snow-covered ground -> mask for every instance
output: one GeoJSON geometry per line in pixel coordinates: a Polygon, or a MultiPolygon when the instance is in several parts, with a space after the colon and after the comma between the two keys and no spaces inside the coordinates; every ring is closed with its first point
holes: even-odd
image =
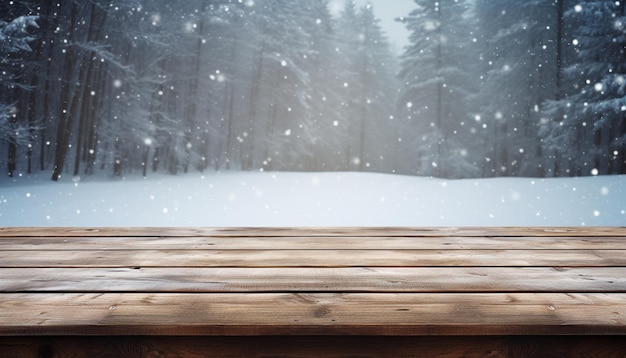
{"type": "Polygon", "coordinates": [[[394,175],[357,173],[249,173],[227,172],[168,176],[136,177],[116,180],[91,178],[84,180],[68,179],[55,183],[42,176],[0,180],[0,226],[208,226],[212,227],[235,226],[517,226],[626,226],[626,176],[544,179],[526,178],[445,180],[394,175]]]}

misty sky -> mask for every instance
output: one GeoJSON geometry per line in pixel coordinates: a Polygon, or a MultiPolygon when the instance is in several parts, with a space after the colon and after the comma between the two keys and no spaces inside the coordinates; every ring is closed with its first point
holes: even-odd
{"type": "MultiPolygon", "coordinates": [[[[381,21],[381,25],[386,33],[395,53],[401,53],[403,48],[408,42],[408,32],[402,24],[393,19],[408,15],[415,5],[413,0],[355,0],[358,4],[362,5],[370,3],[374,6],[375,13],[381,21]]],[[[332,12],[336,14],[340,12],[343,7],[344,0],[332,0],[330,6],[332,12]]]]}

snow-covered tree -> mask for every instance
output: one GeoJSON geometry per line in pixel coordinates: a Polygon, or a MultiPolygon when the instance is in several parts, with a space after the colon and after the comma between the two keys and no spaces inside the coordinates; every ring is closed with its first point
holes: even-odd
{"type": "Polygon", "coordinates": [[[9,22],[0,20],[0,50],[4,56],[9,53],[13,53],[23,51],[32,51],[32,50],[29,44],[37,38],[30,33],[30,28],[39,28],[37,22],[38,16],[29,16],[23,15],[14,19],[9,22]]]}
{"type": "Polygon", "coordinates": [[[404,137],[405,145],[415,147],[413,162],[417,163],[417,174],[424,175],[457,177],[476,175],[476,169],[466,158],[468,151],[463,140],[471,140],[471,135],[464,130],[469,119],[467,97],[472,84],[468,64],[474,62],[475,48],[469,20],[467,16],[470,6],[469,2],[461,0],[439,2],[416,0],[416,9],[402,20],[410,31],[410,43],[401,58],[401,70],[399,76],[403,84],[402,91],[398,105],[400,119],[411,126],[413,135],[404,137]]]}
{"type": "Polygon", "coordinates": [[[563,17],[565,0],[545,1],[510,1],[505,3],[479,0],[476,4],[476,12],[480,25],[480,32],[485,44],[485,48],[482,57],[484,69],[486,73],[482,87],[475,100],[479,105],[477,113],[485,130],[486,137],[492,138],[487,149],[485,167],[485,175],[525,175],[530,176],[543,175],[545,169],[541,159],[542,153],[538,135],[543,102],[561,96],[563,91],[562,69],[569,59],[569,53],[565,43],[566,29],[563,17]]]}
{"type": "Polygon", "coordinates": [[[93,2],[87,3],[69,0],[60,3],[57,7],[47,9],[52,12],[46,16],[58,15],[48,24],[49,28],[55,29],[58,35],[45,46],[50,46],[54,63],[49,64],[50,75],[63,74],[58,80],[53,82],[48,90],[58,91],[57,98],[47,97],[50,112],[54,113],[52,125],[56,130],[54,134],[54,155],[52,180],[58,180],[67,166],[73,164],[73,175],[79,175],[80,164],[84,162],[93,163],[99,151],[112,166],[114,174],[119,175],[126,159],[119,150],[128,131],[121,130],[116,136],[106,137],[104,126],[113,127],[122,119],[121,113],[132,113],[132,101],[120,101],[125,95],[133,96],[132,89],[127,85],[132,79],[133,69],[121,52],[130,54],[133,48],[132,43],[125,42],[123,28],[114,19],[127,19],[138,10],[132,0],[118,0],[113,7],[105,3],[93,2]],[[110,102],[104,105],[104,100],[110,102]]]}
{"type": "MultiPolygon", "coordinates": [[[[36,124],[28,122],[28,119],[19,112],[15,95],[17,89],[29,90],[27,86],[23,85],[20,80],[24,73],[25,63],[23,56],[24,52],[32,52],[31,44],[36,38],[32,30],[40,27],[37,23],[38,17],[33,15],[22,15],[15,18],[5,20],[0,17],[0,86],[0,140],[7,142],[7,167],[8,175],[12,177],[17,167],[17,154],[18,146],[29,147],[32,137],[31,133],[36,124]]],[[[0,5],[0,13],[12,16],[15,11],[5,8],[8,4],[0,5]]]]}
{"type": "Polygon", "coordinates": [[[594,169],[603,174],[624,172],[624,27],[623,2],[593,0],[519,0],[503,2],[483,0],[415,1],[415,9],[403,21],[411,33],[410,44],[401,57],[398,71],[374,9],[349,0],[332,16],[328,0],[299,0],[215,1],[193,0],[151,1],[129,0],[55,1],[21,0],[0,3],[0,165],[9,171],[52,170],[52,178],[101,172],[120,176],[130,172],[164,171],[173,174],[194,170],[369,170],[449,177],[509,175],[584,175],[594,169]]]}
{"type": "Polygon", "coordinates": [[[301,138],[306,145],[304,149],[306,155],[300,159],[304,170],[335,170],[343,168],[343,145],[346,141],[348,121],[343,110],[342,103],[346,88],[338,77],[346,67],[342,53],[337,50],[337,42],[340,35],[336,22],[329,10],[327,0],[307,1],[305,7],[307,14],[303,19],[302,25],[309,37],[309,41],[306,57],[303,62],[309,78],[308,84],[309,88],[307,96],[309,117],[306,125],[300,133],[301,138]]]}
{"type": "Polygon", "coordinates": [[[354,118],[356,119],[358,137],[358,166],[361,171],[370,169],[383,170],[387,164],[385,158],[390,152],[389,143],[394,140],[393,133],[390,129],[390,117],[393,112],[393,104],[396,98],[396,83],[394,79],[396,68],[395,59],[392,57],[387,39],[379,24],[379,20],[375,17],[373,5],[365,5],[358,13],[359,35],[358,33],[357,62],[351,65],[357,72],[357,79],[360,91],[356,92],[358,104],[354,118]]]}
{"type": "Polygon", "coordinates": [[[549,117],[545,121],[543,127],[543,140],[545,151],[552,154],[553,175],[625,174],[626,168],[626,3],[622,1],[581,1],[570,7],[566,12],[567,19],[580,24],[574,29],[572,42],[578,53],[578,61],[567,68],[565,74],[573,84],[573,91],[566,97],[549,103],[546,113],[549,117]]]}

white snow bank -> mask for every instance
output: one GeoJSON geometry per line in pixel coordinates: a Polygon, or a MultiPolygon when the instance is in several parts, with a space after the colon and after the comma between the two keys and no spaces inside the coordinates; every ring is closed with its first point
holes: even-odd
{"type": "Polygon", "coordinates": [[[0,180],[0,226],[322,226],[626,226],[626,176],[545,179],[515,178],[448,180],[366,173],[247,173],[229,172],[178,176],[155,176],[147,178],[129,178],[122,180],[90,179],[81,181],[68,179],[58,184],[38,176],[0,180]]]}

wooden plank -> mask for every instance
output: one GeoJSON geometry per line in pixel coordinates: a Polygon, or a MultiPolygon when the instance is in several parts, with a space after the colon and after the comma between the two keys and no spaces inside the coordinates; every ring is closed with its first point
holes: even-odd
{"type": "Polygon", "coordinates": [[[134,337],[0,337],[0,356],[14,358],[51,357],[161,357],[176,358],[246,357],[250,358],[273,357],[291,358],[348,357],[375,358],[401,357],[478,358],[538,358],[553,357],[586,358],[622,357],[626,349],[626,340],[619,336],[589,336],[545,337],[541,336],[491,337],[408,337],[355,336],[253,337],[134,337]]]}
{"type": "Polygon", "coordinates": [[[72,251],[60,251],[0,251],[0,267],[148,267],[310,267],[412,266],[416,267],[435,266],[561,266],[626,266],[626,250],[426,250],[199,250],[116,250],[72,251]]]}
{"type": "MultiPolygon", "coordinates": [[[[626,334],[626,230],[622,228],[282,228],[274,229],[252,228],[217,229],[205,228],[132,228],[128,229],[54,228],[0,228],[0,335],[254,335],[463,335],[626,334]]],[[[5,348],[0,340],[0,353],[5,348]]]]}
{"type": "Polygon", "coordinates": [[[206,292],[243,292],[468,292],[557,292],[568,293],[591,292],[626,292],[626,268],[478,268],[375,268],[371,267],[357,268],[162,268],[128,268],[36,268],[0,269],[0,292],[79,292],[89,293],[124,292],[206,292]]]}
{"type": "Polygon", "coordinates": [[[0,294],[0,335],[127,335],[164,335],[181,336],[204,335],[334,335],[350,334],[371,335],[465,335],[626,334],[626,294],[321,294],[63,294],[0,294]]]}
{"type": "Polygon", "coordinates": [[[282,250],[293,249],[310,250],[323,249],[346,250],[377,250],[381,249],[398,250],[413,250],[417,249],[440,250],[458,249],[463,250],[503,249],[510,250],[528,249],[557,250],[609,250],[613,249],[626,250],[626,237],[533,237],[529,236],[519,237],[363,237],[115,237],[106,236],[102,237],[0,237],[0,250],[40,251],[45,250],[51,251],[80,250],[230,250],[258,250],[263,249],[282,250]]]}
{"type": "Polygon", "coordinates": [[[383,236],[420,237],[471,236],[500,236],[505,237],[528,236],[611,236],[626,237],[626,227],[466,227],[462,228],[446,227],[420,228],[390,227],[336,227],[290,228],[283,227],[269,228],[234,228],[152,227],[148,228],[138,227],[116,228],[64,228],[60,227],[44,228],[30,227],[26,228],[18,227],[5,227],[0,229],[0,236],[11,237],[21,237],[38,236],[42,237],[55,236],[95,236],[99,237],[112,236],[193,236],[250,237],[279,236],[283,237],[302,236],[367,236],[372,237],[383,236]]]}

